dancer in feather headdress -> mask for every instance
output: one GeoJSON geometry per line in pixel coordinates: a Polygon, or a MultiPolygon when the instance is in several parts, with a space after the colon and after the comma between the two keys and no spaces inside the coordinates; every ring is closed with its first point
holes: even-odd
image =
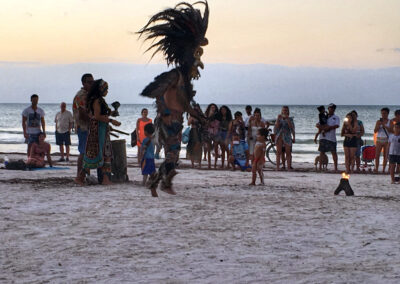
{"type": "Polygon", "coordinates": [[[183,118],[183,113],[186,112],[203,122],[204,116],[199,106],[193,99],[195,93],[191,81],[200,77],[199,68],[204,68],[200,58],[203,53],[202,46],[209,44],[205,35],[208,25],[209,11],[207,2],[199,1],[192,5],[184,2],[180,3],[173,8],[167,9],[153,16],[149,21],[138,33],[146,39],[154,42],[146,51],[155,49],[153,56],[160,52],[164,55],[168,65],[173,64],[175,68],[158,76],[142,91],[141,96],[156,98],[157,116],[155,123],[159,143],[163,145],[165,150],[165,160],[161,165],[155,178],[149,181],[149,186],[152,191],[153,197],[160,180],[162,190],[171,194],[175,194],[172,185],[172,179],[176,174],[176,166],[179,156],[183,118]],[[199,4],[204,5],[204,13],[194,7],[199,4]]]}

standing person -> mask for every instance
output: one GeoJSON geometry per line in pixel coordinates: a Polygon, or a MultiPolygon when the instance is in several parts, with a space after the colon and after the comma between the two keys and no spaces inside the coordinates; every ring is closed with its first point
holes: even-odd
{"type": "MultiPolygon", "coordinates": [[[[390,129],[390,133],[393,134],[394,132],[394,127],[396,123],[400,123],[400,109],[399,109],[395,111],[394,115],[395,115],[393,119],[391,121],[390,125],[391,125],[390,129]]],[[[400,173],[400,165],[398,164],[396,168],[396,173],[400,173]]]]}
{"type": "Polygon", "coordinates": [[[43,132],[38,133],[38,143],[34,143],[32,146],[29,158],[28,159],[26,164],[28,168],[41,168],[45,167],[45,163],[44,159],[46,155],[47,156],[47,160],[49,164],[50,167],[52,167],[52,161],[50,153],[51,151],[51,147],[49,143],[45,142],[45,136],[43,132]]]}
{"type": "Polygon", "coordinates": [[[389,142],[389,167],[391,178],[391,184],[395,183],[395,171],[396,165],[399,166],[400,164],[400,122],[396,122],[396,123],[393,128],[394,132],[391,136],[389,142]]]}
{"type": "Polygon", "coordinates": [[[357,134],[357,149],[355,155],[356,170],[359,171],[360,171],[361,159],[360,160],[361,152],[361,148],[363,145],[363,141],[361,137],[364,136],[365,132],[364,126],[362,121],[358,119],[358,114],[354,109],[352,112],[355,116],[357,120],[358,126],[356,134],[357,134]]]}
{"type": "Polygon", "coordinates": [[[328,105],[328,115],[327,126],[321,127],[318,122],[316,126],[319,130],[325,130],[325,135],[319,138],[319,146],[318,150],[320,153],[320,162],[323,158],[323,155],[327,152],[332,152],[332,158],[334,162],[334,170],[338,172],[338,162],[337,149],[336,130],[340,125],[340,121],[339,116],[335,115],[336,105],[332,103],[328,105]]]}
{"type": "Polygon", "coordinates": [[[56,144],[59,145],[61,157],[59,160],[60,162],[65,160],[64,157],[64,143],[66,150],[66,161],[69,161],[70,147],[71,144],[70,135],[73,123],[73,119],[72,115],[70,111],[66,110],[66,103],[62,102],[60,106],[61,111],[57,113],[55,117],[56,131],[55,135],[56,137],[56,144]]]}
{"type": "Polygon", "coordinates": [[[242,113],[240,111],[236,111],[234,115],[234,119],[230,122],[228,132],[230,138],[232,137],[233,133],[237,133],[239,136],[240,140],[246,141],[245,140],[245,125],[242,117],[242,113]]]}
{"type": "Polygon", "coordinates": [[[253,115],[253,118],[248,125],[247,138],[248,143],[249,147],[250,160],[253,162],[255,145],[257,141],[258,130],[266,127],[262,119],[261,113],[260,109],[256,108],[253,115]]]}
{"type": "Polygon", "coordinates": [[[380,156],[382,150],[383,148],[383,162],[382,166],[383,166],[382,172],[384,173],[386,168],[388,155],[388,144],[390,129],[390,121],[388,117],[389,113],[389,109],[385,107],[381,109],[381,118],[377,121],[374,129],[374,133],[377,133],[376,147],[375,166],[374,172],[377,173],[379,168],[380,156]]]}
{"type": "Polygon", "coordinates": [[[345,161],[346,173],[347,174],[351,173],[354,165],[355,156],[357,149],[358,142],[357,131],[359,127],[355,114],[351,112],[347,114],[341,130],[341,136],[345,137],[344,140],[343,145],[345,157],[345,161]]]}
{"type": "Polygon", "coordinates": [[[202,147],[201,126],[200,121],[193,117],[194,116],[189,116],[188,121],[188,126],[190,126],[189,141],[187,147],[187,159],[188,157],[191,161],[191,165],[193,169],[195,161],[199,164],[199,168],[201,168],[202,147]]]}
{"type": "Polygon", "coordinates": [[[86,73],[81,78],[82,88],[78,91],[73,100],[73,114],[75,125],[75,130],[78,136],[78,148],[79,154],[77,162],[77,175],[75,179],[76,183],[83,185],[85,176],[85,172],[83,170],[83,158],[85,153],[90,119],[88,111],[86,106],[87,102],[87,95],[94,81],[92,74],[86,73]]]}
{"type": "MultiPolygon", "coordinates": [[[[248,137],[248,130],[250,122],[252,118],[252,109],[251,105],[247,105],[245,108],[245,110],[246,116],[245,114],[244,119],[246,134],[245,132],[246,140],[248,137]]],[[[247,141],[248,143],[249,145],[249,141],[247,141]]]]}
{"type": "MultiPolygon", "coordinates": [[[[207,129],[204,136],[203,142],[204,144],[205,154],[207,158],[208,164],[208,169],[211,169],[211,152],[216,144],[219,126],[219,121],[216,117],[218,112],[218,108],[216,104],[212,103],[213,104],[209,104],[205,112],[205,116],[207,121],[206,125],[207,129]]],[[[219,155],[217,154],[219,153],[215,152],[215,156],[219,155]]]]}
{"type": "MultiPolygon", "coordinates": [[[[148,116],[148,110],[147,108],[143,108],[141,111],[141,118],[138,119],[136,124],[137,138],[138,153],[140,152],[140,149],[143,139],[147,138],[146,137],[144,132],[144,128],[146,124],[152,123],[152,120],[146,116],[148,116]]],[[[139,162],[140,164],[140,159],[138,154],[138,164],[139,162]]]]}
{"type": "Polygon", "coordinates": [[[218,146],[220,146],[221,150],[221,169],[225,168],[224,167],[225,157],[225,153],[227,153],[227,161],[228,159],[228,152],[229,138],[228,133],[229,125],[232,119],[232,116],[231,111],[226,105],[222,105],[224,106],[221,106],[219,111],[216,117],[217,118],[219,122],[219,126],[218,133],[214,149],[215,151],[215,159],[214,168],[216,168],[218,157],[218,146]]]}
{"type": "Polygon", "coordinates": [[[101,169],[102,183],[104,185],[108,185],[112,184],[109,175],[111,173],[112,151],[109,129],[109,123],[115,126],[119,126],[121,123],[116,120],[110,118],[111,111],[104,98],[108,93],[108,83],[101,79],[94,81],[92,87],[87,95],[87,109],[90,111],[91,117],[87,141],[86,150],[83,161],[83,165],[84,169],[101,169]]]}
{"type": "Polygon", "coordinates": [[[249,185],[255,185],[257,175],[257,171],[258,172],[261,184],[264,185],[264,182],[263,167],[265,163],[265,158],[266,144],[265,142],[268,136],[268,129],[262,128],[261,128],[257,130],[256,140],[257,139],[254,151],[254,159],[252,165],[252,181],[249,185]]]}
{"type": "MultiPolygon", "coordinates": [[[[155,131],[154,126],[151,122],[144,127],[145,137],[142,142],[141,150],[139,154],[141,163],[141,167],[143,178],[142,184],[145,186],[149,175],[153,179],[156,172],[154,158],[154,154],[155,146],[152,137],[155,131]]],[[[151,188],[151,192],[153,197],[158,197],[157,193],[156,188],[151,188]]]]}
{"type": "Polygon", "coordinates": [[[275,140],[277,152],[276,157],[277,161],[276,162],[276,168],[279,172],[280,166],[281,154],[284,146],[286,156],[287,166],[288,171],[292,171],[292,154],[291,156],[292,143],[295,143],[295,127],[293,118],[289,117],[289,106],[283,106],[281,112],[278,116],[276,120],[274,131],[276,136],[275,140]]]}
{"type": "Polygon", "coordinates": [[[23,110],[22,115],[22,125],[25,141],[28,145],[27,150],[27,156],[29,157],[31,148],[33,143],[37,143],[39,142],[38,138],[41,131],[46,138],[45,125],[45,118],[44,120],[45,112],[38,106],[38,102],[39,98],[37,94],[33,94],[31,97],[31,106],[30,106],[23,110]]]}

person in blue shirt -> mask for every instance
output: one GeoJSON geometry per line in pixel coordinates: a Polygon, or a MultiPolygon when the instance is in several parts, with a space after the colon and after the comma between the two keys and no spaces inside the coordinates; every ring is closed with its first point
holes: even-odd
{"type": "MultiPolygon", "coordinates": [[[[152,136],[155,130],[153,125],[154,124],[150,123],[145,125],[144,130],[145,137],[142,142],[140,149],[139,155],[139,159],[141,162],[141,167],[143,178],[143,185],[146,185],[147,180],[149,175],[150,175],[152,179],[156,172],[154,159],[155,157],[154,153],[155,149],[154,142],[152,136]]],[[[159,197],[155,189],[151,189],[153,197],[159,197]]]]}
{"type": "Polygon", "coordinates": [[[232,165],[233,170],[235,170],[235,166],[238,165],[241,170],[244,171],[250,171],[251,167],[249,165],[249,149],[248,145],[244,140],[240,140],[239,134],[233,131],[232,136],[232,141],[229,145],[229,157],[228,161],[230,165],[232,165]]]}

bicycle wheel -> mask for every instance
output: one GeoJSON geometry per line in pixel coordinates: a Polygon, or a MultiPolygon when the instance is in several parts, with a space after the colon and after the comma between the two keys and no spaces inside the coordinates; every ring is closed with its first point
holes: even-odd
{"type": "Polygon", "coordinates": [[[268,146],[266,152],[266,156],[269,161],[270,162],[274,165],[276,165],[276,157],[277,153],[276,150],[275,145],[272,144],[268,146]]]}

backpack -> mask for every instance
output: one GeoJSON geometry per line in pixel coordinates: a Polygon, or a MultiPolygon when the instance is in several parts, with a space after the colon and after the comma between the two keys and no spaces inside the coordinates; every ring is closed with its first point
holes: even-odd
{"type": "Polygon", "coordinates": [[[27,167],[24,161],[22,160],[18,160],[16,161],[12,161],[8,162],[7,166],[6,164],[6,169],[11,170],[26,170],[27,167]]]}
{"type": "Polygon", "coordinates": [[[131,134],[131,146],[133,147],[137,146],[137,135],[136,128],[131,134]]]}

